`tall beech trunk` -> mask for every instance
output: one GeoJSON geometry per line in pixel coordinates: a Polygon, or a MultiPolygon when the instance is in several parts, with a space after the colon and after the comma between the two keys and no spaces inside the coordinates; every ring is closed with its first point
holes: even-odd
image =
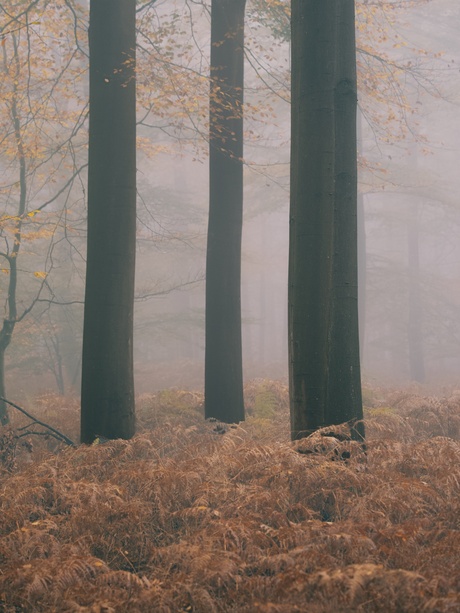
{"type": "Polygon", "coordinates": [[[289,282],[289,345],[291,433],[293,439],[302,438],[320,427],[349,422],[353,439],[362,439],[364,431],[361,423],[355,423],[362,419],[357,298],[357,231],[356,72],[353,0],[292,0],[292,120],[289,282]]]}
{"type": "MultiPolygon", "coordinates": [[[[357,242],[358,264],[358,304],[359,326],[360,359],[362,364],[363,360],[365,342],[366,320],[366,301],[367,293],[366,289],[367,283],[367,247],[366,234],[365,211],[365,197],[363,192],[358,191],[357,200],[357,242]]],[[[358,154],[362,154],[363,145],[362,138],[362,114],[358,109],[357,118],[357,148],[358,154]]]]}
{"type": "Polygon", "coordinates": [[[209,170],[210,174],[209,213],[206,270],[206,339],[205,362],[205,418],[211,417],[230,423],[244,420],[241,325],[241,251],[243,196],[243,100],[244,78],[244,24],[245,0],[213,0],[211,7],[211,58],[209,170]]]}
{"type": "Polygon", "coordinates": [[[133,367],[133,317],[136,214],[136,127],[135,104],[135,0],[91,0],[89,37],[90,59],[90,101],[88,199],[88,240],[82,364],[81,441],[89,444],[99,435],[109,438],[130,438],[135,430],[133,367]]]}
{"type": "MultiPolygon", "coordinates": [[[[0,343],[0,397],[6,397],[5,369],[5,355],[6,347],[4,343],[0,343]]],[[[9,423],[9,417],[6,403],[0,399],[0,425],[5,425],[9,423]]]]}

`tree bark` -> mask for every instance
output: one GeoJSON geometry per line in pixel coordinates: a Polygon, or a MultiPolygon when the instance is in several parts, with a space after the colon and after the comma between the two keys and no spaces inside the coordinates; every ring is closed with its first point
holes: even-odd
{"type": "Polygon", "coordinates": [[[332,299],[328,379],[327,418],[330,424],[346,422],[350,424],[353,438],[360,439],[364,437],[360,366],[358,306],[357,203],[357,86],[354,0],[337,0],[337,31],[335,97],[335,183],[333,263],[332,299]]]}
{"type": "Polygon", "coordinates": [[[291,435],[293,439],[301,438],[324,426],[350,422],[352,436],[361,439],[364,433],[361,425],[355,427],[356,421],[362,419],[357,300],[356,212],[357,199],[356,142],[356,75],[353,0],[292,0],[292,112],[289,280],[289,344],[291,435]]]}
{"type": "MultiPolygon", "coordinates": [[[[5,397],[6,393],[5,374],[5,353],[6,347],[3,346],[3,344],[0,344],[0,397],[5,397]]],[[[6,403],[0,399],[0,425],[5,425],[9,423],[9,417],[6,403]]]]}
{"type": "Polygon", "coordinates": [[[206,339],[205,362],[205,418],[211,417],[230,423],[244,420],[241,327],[241,252],[243,193],[243,100],[244,78],[244,22],[245,0],[213,0],[211,10],[211,62],[209,160],[210,181],[208,235],[206,265],[206,339]]]}
{"type": "MultiPolygon", "coordinates": [[[[367,281],[367,252],[366,231],[365,206],[365,196],[362,191],[358,191],[357,202],[357,238],[358,260],[358,305],[359,327],[360,360],[363,364],[364,349],[365,345],[366,319],[366,311],[367,293],[366,289],[367,281]]],[[[358,109],[357,116],[357,148],[358,154],[362,154],[363,145],[362,140],[362,114],[358,109]]]]}
{"type": "Polygon", "coordinates": [[[91,0],[89,37],[90,57],[90,115],[89,136],[87,269],[85,295],[82,368],[82,390],[81,441],[90,444],[98,435],[110,438],[131,438],[135,429],[133,367],[133,315],[136,232],[136,127],[135,104],[135,0],[91,0]]]}
{"type": "MultiPolygon", "coordinates": [[[[27,208],[27,171],[26,156],[23,139],[23,130],[18,108],[18,83],[14,79],[13,86],[13,95],[11,101],[11,115],[14,131],[19,170],[19,200],[16,215],[17,220],[15,224],[13,247],[10,252],[1,254],[8,264],[9,268],[9,274],[7,296],[7,315],[0,330],[0,397],[6,397],[5,380],[5,352],[11,341],[14,329],[18,320],[17,297],[17,284],[18,268],[17,264],[22,241],[22,232],[23,218],[27,208]]],[[[13,56],[17,80],[19,77],[21,68],[16,34],[12,34],[13,56]]],[[[9,422],[9,418],[6,403],[0,399],[0,422],[3,426],[9,422]]],[[[4,66],[7,70],[7,59],[5,45],[3,49],[4,66]]]]}

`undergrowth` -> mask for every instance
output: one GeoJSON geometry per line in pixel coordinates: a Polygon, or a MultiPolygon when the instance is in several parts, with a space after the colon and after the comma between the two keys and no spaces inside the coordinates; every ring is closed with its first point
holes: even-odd
{"type": "MultiPolygon", "coordinates": [[[[439,399],[394,392],[381,397],[366,410],[367,451],[355,443],[319,432],[297,443],[289,442],[287,389],[279,382],[257,381],[246,386],[247,421],[236,428],[202,420],[202,395],[173,390],[139,398],[138,417],[139,434],[130,441],[111,441],[96,445],[65,449],[55,440],[43,436],[14,438],[24,424],[21,417],[15,415],[10,429],[0,429],[0,611],[5,612],[220,612],[265,613],[376,612],[427,613],[460,611],[460,398],[439,399]]],[[[48,395],[35,402],[36,415],[74,438],[78,436],[77,402],[48,395]]]]}

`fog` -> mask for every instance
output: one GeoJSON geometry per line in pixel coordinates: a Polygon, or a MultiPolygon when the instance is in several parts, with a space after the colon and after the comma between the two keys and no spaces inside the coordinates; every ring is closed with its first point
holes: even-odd
{"type": "MultiPolygon", "coordinates": [[[[394,14],[385,26],[385,33],[368,25],[358,42],[360,63],[360,164],[359,189],[363,204],[365,235],[359,254],[366,274],[361,273],[362,379],[376,385],[460,386],[460,210],[459,201],[460,85],[459,0],[434,0],[394,14]],[[389,73],[381,61],[370,61],[370,41],[378,53],[386,54],[389,73]],[[375,82],[385,83],[377,93],[375,82]]],[[[140,394],[172,386],[182,389],[202,389],[204,372],[204,286],[208,196],[205,77],[187,84],[179,69],[174,73],[161,61],[161,44],[170,42],[166,35],[158,44],[158,56],[140,57],[140,71],[149,64],[152,75],[138,74],[142,93],[148,81],[157,90],[148,115],[140,104],[138,171],[138,241],[135,318],[135,363],[136,391],[140,394]],[[160,85],[181,78],[175,96],[160,85]]],[[[290,112],[288,96],[289,40],[274,38],[270,27],[251,16],[247,24],[244,217],[242,263],[243,362],[245,378],[287,378],[287,280],[289,224],[289,166],[290,112]]],[[[60,377],[63,392],[79,391],[85,233],[82,219],[86,177],[82,172],[81,182],[73,187],[70,217],[75,230],[69,240],[55,242],[55,262],[48,275],[53,304],[37,305],[29,319],[22,321],[8,350],[7,386],[19,396],[57,387],[60,377]]],[[[158,26],[169,30],[173,10],[179,13],[180,29],[169,59],[204,75],[208,63],[209,16],[200,3],[158,2],[155,11],[158,26]],[[188,48],[181,56],[181,43],[188,48]]],[[[40,257],[49,263],[49,243],[40,257]]],[[[21,286],[26,307],[28,286],[21,286]]]]}

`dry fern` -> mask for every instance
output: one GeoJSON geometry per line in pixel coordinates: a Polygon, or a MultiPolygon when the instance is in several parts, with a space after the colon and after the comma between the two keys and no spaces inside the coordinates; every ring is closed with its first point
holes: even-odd
{"type": "MultiPolygon", "coordinates": [[[[427,613],[460,611],[460,452],[457,427],[460,407],[458,399],[423,398],[413,395],[375,393],[366,426],[369,434],[366,452],[358,445],[327,432],[290,444],[286,392],[277,382],[257,381],[245,391],[256,413],[265,402],[273,415],[251,416],[243,426],[216,431],[216,424],[203,422],[200,395],[179,391],[142,398],[141,418],[142,432],[130,441],[115,441],[52,453],[44,442],[35,455],[16,448],[17,464],[0,474],[0,611],[106,613],[130,612],[303,613],[307,602],[309,613],[381,612],[392,611],[427,613]]],[[[56,398],[40,401],[60,427],[56,398]]]]}

